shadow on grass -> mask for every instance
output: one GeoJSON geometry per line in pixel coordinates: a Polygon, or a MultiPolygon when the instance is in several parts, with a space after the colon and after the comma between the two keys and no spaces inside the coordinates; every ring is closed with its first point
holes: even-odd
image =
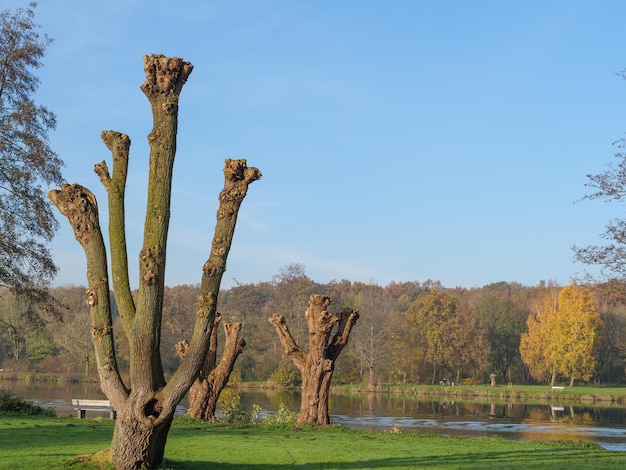
{"type": "Polygon", "coordinates": [[[588,451],[573,449],[546,449],[542,450],[508,451],[500,452],[468,452],[438,456],[413,456],[372,459],[365,459],[356,461],[316,462],[292,464],[225,462],[206,461],[200,462],[192,462],[166,459],[162,468],[177,470],[197,470],[209,468],[213,470],[232,470],[237,469],[246,470],[284,470],[296,468],[314,470],[329,469],[391,469],[434,468],[481,469],[487,468],[510,469],[540,469],[553,467],[579,469],[616,468],[621,467],[625,461],[623,456],[607,453],[603,456],[591,455],[588,451]]]}
{"type": "MultiPolygon", "coordinates": [[[[97,448],[100,444],[103,448],[110,445],[113,432],[113,423],[101,421],[86,421],[75,423],[68,419],[64,419],[60,422],[52,424],[48,421],[22,420],[18,418],[4,419],[0,416],[0,455],[3,449],[12,451],[13,453],[35,449],[39,455],[45,455],[47,448],[64,449],[84,446],[97,448]]],[[[61,455],[60,452],[49,451],[50,455],[61,455]]],[[[72,455],[70,450],[66,455],[72,455]]]]}
{"type": "Polygon", "coordinates": [[[331,462],[316,462],[293,464],[260,463],[256,464],[244,463],[228,463],[209,461],[195,462],[172,460],[166,459],[162,468],[177,470],[203,470],[209,468],[213,470],[261,470],[314,469],[323,470],[344,469],[429,468],[482,469],[488,468],[511,469],[541,469],[550,467],[576,469],[596,469],[600,467],[615,468],[624,464],[624,459],[613,456],[609,453],[603,458],[592,457],[589,453],[582,450],[570,449],[547,449],[537,450],[451,454],[443,456],[412,456],[362,460],[350,462],[345,461],[331,462]]]}

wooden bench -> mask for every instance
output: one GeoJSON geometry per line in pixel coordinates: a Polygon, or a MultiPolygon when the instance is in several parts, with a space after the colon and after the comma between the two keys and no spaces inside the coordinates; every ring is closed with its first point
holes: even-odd
{"type": "Polygon", "coordinates": [[[551,387],[553,391],[557,390],[562,391],[564,390],[564,386],[553,386],[551,387]]]}
{"type": "Polygon", "coordinates": [[[81,419],[85,418],[86,411],[100,411],[109,412],[109,417],[112,419],[116,419],[116,411],[111,404],[109,400],[76,399],[72,399],[72,404],[77,412],[77,417],[81,419]]]}

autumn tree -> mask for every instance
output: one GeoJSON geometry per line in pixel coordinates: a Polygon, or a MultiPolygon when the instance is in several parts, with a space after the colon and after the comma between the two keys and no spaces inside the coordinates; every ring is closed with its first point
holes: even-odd
{"type": "Polygon", "coordinates": [[[297,421],[301,423],[326,425],[330,423],[328,403],[331,382],[337,358],[348,342],[349,336],[352,329],[359,317],[358,311],[346,308],[337,315],[330,314],[327,309],[330,303],[330,298],[319,294],[314,294],[309,297],[309,305],[304,316],[308,328],[309,348],[308,352],[300,348],[289,331],[284,316],[279,314],[272,315],[269,320],[279,337],[285,353],[292,361],[300,371],[302,379],[300,413],[297,421]]]}
{"type": "Polygon", "coordinates": [[[276,313],[284,315],[287,321],[290,326],[291,332],[296,342],[299,342],[306,337],[306,325],[300,312],[305,311],[307,307],[307,299],[315,290],[317,286],[305,273],[305,266],[300,263],[291,263],[291,264],[280,267],[279,272],[273,276],[272,281],[273,288],[270,293],[270,297],[265,306],[267,315],[276,313]]]}
{"type": "Polygon", "coordinates": [[[520,293],[524,291],[518,283],[497,282],[483,287],[477,294],[472,306],[476,315],[485,327],[487,336],[490,346],[490,356],[489,361],[491,366],[501,377],[505,377],[509,381],[513,381],[513,369],[522,365],[519,348],[521,334],[524,330],[529,308],[521,298],[520,293]]]}
{"type": "Polygon", "coordinates": [[[90,326],[89,309],[84,300],[85,289],[80,287],[70,287],[60,288],[53,288],[52,294],[60,301],[64,308],[63,321],[54,328],[54,341],[64,353],[62,357],[66,359],[64,365],[68,371],[72,370],[74,374],[83,371],[85,376],[90,376],[95,370],[94,348],[90,332],[90,326]]]}
{"type": "Polygon", "coordinates": [[[16,296],[10,289],[0,288],[0,340],[4,339],[9,348],[10,357],[15,361],[19,362],[28,357],[28,347],[27,342],[29,338],[33,336],[36,331],[41,330],[43,326],[43,322],[38,313],[32,300],[16,296]]]}
{"type": "Polygon", "coordinates": [[[176,351],[176,344],[183,338],[187,338],[191,337],[193,326],[191,319],[198,296],[199,292],[199,285],[188,285],[169,287],[165,287],[162,322],[161,354],[164,370],[166,375],[174,373],[180,362],[180,358],[176,351]]]}
{"type": "Polygon", "coordinates": [[[242,324],[241,334],[246,336],[246,354],[238,358],[235,371],[239,371],[242,379],[267,379],[276,368],[276,363],[273,345],[276,339],[272,330],[267,323],[267,318],[265,314],[265,306],[270,296],[272,285],[267,282],[255,284],[244,284],[238,283],[231,289],[221,292],[219,299],[219,310],[225,317],[242,324]],[[246,332],[253,332],[247,335],[246,332]]]}
{"type": "Polygon", "coordinates": [[[536,302],[527,320],[527,331],[522,333],[520,341],[520,352],[523,362],[528,368],[531,376],[536,380],[550,382],[553,386],[555,382],[556,367],[551,354],[553,341],[552,330],[556,325],[555,320],[557,309],[557,300],[558,290],[555,285],[545,290],[545,292],[541,299],[536,302]]]}
{"type": "Polygon", "coordinates": [[[53,237],[58,225],[46,196],[46,186],[62,183],[61,169],[64,163],[49,146],[49,132],[56,127],[56,116],[44,106],[36,103],[34,97],[41,82],[33,72],[42,66],[42,59],[51,40],[47,35],[41,35],[33,21],[36,3],[30,3],[26,9],[19,8],[13,12],[6,10],[0,12],[0,285],[40,301],[49,300],[45,288],[57,270],[47,244],[53,237]]]}
{"type": "Polygon", "coordinates": [[[147,137],[150,147],[147,207],[145,216],[143,245],[139,254],[139,285],[135,298],[130,291],[125,229],[125,191],[129,158],[130,139],[127,135],[113,131],[103,131],[102,140],[112,153],[113,166],[111,175],[105,161],[96,165],[95,170],[108,194],[109,222],[109,242],[111,251],[112,285],[122,328],[130,346],[128,383],[121,376],[117,362],[112,322],[107,254],[99,222],[98,205],[92,192],[78,184],[63,184],[60,190],[50,191],[49,197],[63,215],[67,217],[86,255],[88,288],[85,299],[90,308],[91,328],[101,388],[118,412],[111,448],[111,459],[117,469],[141,469],[154,468],[162,462],[167,435],[177,406],[192,385],[203,365],[209,350],[219,291],[234,233],[238,212],[250,184],[261,177],[259,170],[247,166],[246,160],[226,160],[224,170],[224,186],[220,193],[216,224],[210,253],[202,268],[202,274],[194,318],[194,327],[184,359],[169,381],[165,380],[160,350],[167,240],[170,217],[171,186],[176,145],[180,93],[194,66],[179,58],[169,58],[162,55],[144,56],[146,80],[140,87],[152,106],[153,128],[147,137]]]}
{"type": "Polygon", "coordinates": [[[573,386],[575,380],[589,381],[595,372],[597,351],[602,330],[604,326],[598,312],[596,300],[589,288],[577,285],[565,286],[559,293],[557,311],[553,321],[555,325],[551,328],[552,340],[550,352],[552,361],[556,366],[559,372],[570,379],[570,386],[573,386]]]}
{"type": "Polygon", "coordinates": [[[357,356],[367,369],[367,378],[368,390],[374,390],[376,385],[378,371],[381,361],[389,355],[387,347],[387,340],[390,334],[389,324],[391,320],[390,315],[396,303],[394,299],[387,295],[384,289],[379,286],[355,283],[349,293],[350,297],[349,302],[359,311],[360,319],[360,326],[353,336],[352,344],[357,356]]]}
{"type": "Polygon", "coordinates": [[[598,349],[598,365],[597,372],[599,380],[604,383],[615,383],[624,381],[624,352],[626,348],[626,281],[612,280],[605,283],[595,285],[593,290],[598,300],[598,310],[605,326],[598,349]]]}
{"type": "Polygon", "coordinates": [[[432,373],[431,383],[434,383],[444,370],[452,371],[451,363],[454,359],[456,330],[461,327],[457,320],[457,298],[451,294],[443,292],[439,288],[434,288],[422,293],[410,306],[406,313],[405,327],[413,345],[414,359],[422,357],[430,364],[432,373]]]}
{"type": "Polygon", "coordinates": [[[390,352],[389,373],[391,377],[397,378],[404,383],[410,380],[420,383],[420,369],[418,359],[423,356],[418,344],[414,343],[415,338],[407,328],[406,312],[413,302],[424,292],[428,290],[419,283],[391,283],[386,288],[390,295],[397,299],[396,309],[389,323],[389,339],[391,343],[390,352]]]}
{"type": "Polygon", "coordinates": [[[455,353],[451,363],[456,369],[457,373],[456,382],[460,383],[460,375],[462,371],[476,383],[480,382],[488,373],[489,359],[491,352],[491,347],[487,334],[487,329],[481,319],[476,315],[471,306],[468,292],[464,289],[456,289],[458,298],[456,313],[457,318],[456,322],[460,327],[454,333],[454,338],[455,343],[453,346],[455,353]]]}

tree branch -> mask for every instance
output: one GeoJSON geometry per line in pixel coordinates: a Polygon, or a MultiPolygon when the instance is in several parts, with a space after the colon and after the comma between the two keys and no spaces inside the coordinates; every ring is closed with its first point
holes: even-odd
{"type": "Polygon", "coordinates": [[[178,105],[180,92],[193,68],[191,64],[179,58],[169,58],[162,55],[144,56],[144,68],[147,80],[140,86],[151,104],[153,119],[153,128],[148,136],[150,147],[148,191],[147,206],[144,225],[144,239],[139,261],[140,282],[137,299],[137,305],[133,328],[134,332],[131,336],[131,350],[134,354],[130,373],[133,387],[144,387],[151,390],[157,390],[166,384],[159,350],[160,340],[160,331],[165,273],[167,237],[169,229],[171,190],[173,167],[176,151],[176,140],[178,121],[178,105]]]}
{"type": "Polygon", "coordinates": [[[231,247],[238,214],[239,210],[251,183],[261,178],[261,173],[257,168],[248,167],[245,159],[234,160],[226,159],[224,170],[224,187],[220,193],[215,228],[210,255],[204,265],[199,297],[196,310],[196,317],[193,334],[188,350],[180,366],[165,388],[163,395],[167,396],[168,402],[167,406],[175,406],[184,395],[193,381],[204,360],[205,355],[210,343],[210,335],[206,333],[211,331],[216,313],[217,301],[222,277],[226,267],[227,256],[231,247]]]}
{"type": "Polygon", "coordinates": [[[111,253],[112,281],[116,302],[124,330],[128,338],[135,313],[135,305],[130,286],[128,270],[128,261],[125,228],[125,195],[129,158],[130,139],[127,135],[112,131],[103,131],[101,135],[103,141],[112,154],[113,162],[113,177],[109,176],[108,168],[105,162],[95,165],[94,170],[98,175],[108,194],[109,217],[109,237],[111,253]]]}
{"type": "Polygon", "coordinates": [[[359,317],[358,310],[353,310],[349,308],[345,308],[340,314],[338,329],[333,338],[328,348],[328,357],[334,360],[336,360],[341,351],[347,344],[351,330],[356,323],[359,317]]]}
{"type": "Polygon", "coordinates": [[[283,348],[285,354],[292,359],[295,365],[300,368],[306,364],[307,353],[300,349],[300,348],[296,343],[287,326],[283,315],[273,314],[268,320],[275,329],[283,348]]]}
{"type": "Polygon", "coordinates": [[[92,328],[91,333],[94,344],[101,386],[103,391],[117,409],[121,409],[129,392],[123,383],[116,362],[109,292],[106,251],[99,223],[97,204],[95,197],[88,189],[76,184],[71,185],[63,184],[60,190],[53,190],[48,193],[49,198],[61,213],[67,217],[74,231],[75,237],[82,246],[86,254],[88,287],[86,294],[86,302],[90,310],[92,328]]]}

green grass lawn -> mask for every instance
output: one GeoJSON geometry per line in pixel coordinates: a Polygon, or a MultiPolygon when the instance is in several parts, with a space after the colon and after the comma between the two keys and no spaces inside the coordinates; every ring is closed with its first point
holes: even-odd
{"type": "MultiPolygon", "coordinates": [[[[262,470],[279,469],[404,469],[415,468],[438,469],[476,469],[480,468],[517,469],[581,469],[626,468],[626,452],[611,452],[594,445],[587,444],[526,441],[521,442],[498,439],[450,438],[418,433],[391,433],[356,431],[337,426],[316,429],[283,426],[257,425],[244,426],[212,425],[184,418],[175,420],[169,435],[163,468],[180,469],[243,469],[262,470]]],[[[75,459],[78,455],[95,453],[109,446],[113,430],[113,422],[109,420],[80,420],[72,418],[49,418],[13,417],[0,415],[0,469],[86,469],[95,467],[75,459]]]]}

